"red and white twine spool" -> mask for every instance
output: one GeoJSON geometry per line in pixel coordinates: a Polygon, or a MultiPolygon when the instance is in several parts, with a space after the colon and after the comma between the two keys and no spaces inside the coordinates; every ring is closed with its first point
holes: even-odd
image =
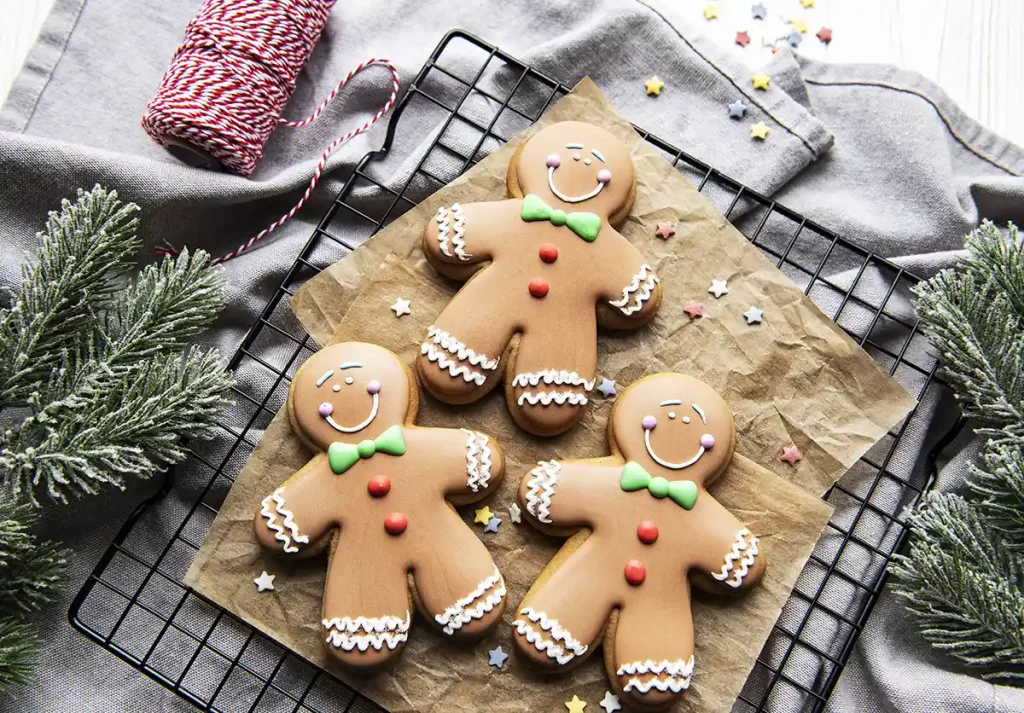
{"type": "MultiPolygon", "coordinates": [[[[141,122],[145,130],[156,142],[169,147],[185,148],[236,174],[247,176],[253,172],[271,132],[280,124],[295,128],[311,124],[354,75],[371,66],[382,65],[391,71],[392,87],[388,100],[372,118],[330,143],[322,154],[308,187],[299,202],[278,220],[227,255],[214,260],[219,263],[237,256],[292,217],[304,204],[319,181],[329,156],[337,147],[370,127],[394,105],[400,85],[397,69],[385,58],[372,58],[358,65],[336,86],[310,116],[298,122],[281,118],[283,108],[294,92],[297,78],[323,31],[334,0],[206,0],[186,28],[185,36],[141,122]]],[[[176,254],[173,250],[160,248],[157,253],[176,254]]]]}

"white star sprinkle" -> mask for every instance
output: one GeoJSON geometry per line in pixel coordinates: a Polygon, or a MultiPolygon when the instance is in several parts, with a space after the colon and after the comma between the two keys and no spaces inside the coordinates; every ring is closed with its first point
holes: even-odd
{"type": "Polygon", "coordinates": [[[748,325],[762,322],[763,310],[752,305],[743,315],[746,319],[748,325]]]}
{"type": "Polygon", "coordinates": [[[521,523],[521,509],[517,503],[512,503],[508,509],[510,520],[515,524],[521,523]]]}
{"type": "Polygon", "coordinates": [[[276,576],[268,574],[266,571],[263,571],[260,576],[253,580],[257,587],[259,592],[270,591],[274,590],[273,582],[276,576]]]}
{"type": "Polygon", "coordinates": [[[609,691],[606,691],[604,698],[599,705],[608,713],[613,713],[622,709],[618,696],[613,694],[609,691]]]}
{"type": "Polygon", "coordinates": [[[410,301],[402,298],[398,298],[395,303],[389,308],[394,311],[397,317],[400,317],[404,315],[411,314],[410,301]]]}
{"type": "Polygon", "coordinates": [[[617,394],[616,387],[616,383],[614,380],[610,380],[606,378],[603,378],[597,389],[606,399],[614,396],[617,394]]]}
{"type": "Polygon", "coordinates": [[[717,298],[721,298],[722,295],[729,293],[726,280],[713,279],[711,286],[708,290],[708,292],[713,294],[717,298]]]}

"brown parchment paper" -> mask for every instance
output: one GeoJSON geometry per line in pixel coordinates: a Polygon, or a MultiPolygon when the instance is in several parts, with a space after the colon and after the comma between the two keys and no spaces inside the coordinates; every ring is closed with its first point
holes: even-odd
{"type": "MultiPolygon", "coordinates": [[[[586,79],[529,132],[556,121],[578,119],[601,125],[629,143],[637,166],[638,196],[631,217],[620,230],[648,256],[664,282],[664,303],[654,324],[629,335],[600,336],[599,374],[617,380],[620,389],[646,374],[668,369],[694,374],[718,388],[733,409],[739,434],[738,454],[730,471],[712,492],[760,535],[772,559],[764,584],[740,599],[696,598],[697,672],[679,711],[728,711],[829,515],[829,507],[816,498],[913,406],[913,399],[777,270],[611,108],[593,84],[586,79]],[[782,445],[799,445],[805,457],[795,468],[776,460],[782,445]],[[655,223],[661,220],[677,222],[677,235],[666,242],[653,237],[655,223]],[[713,278],[729,279],[730,294],[717,301],[705,291],[713,278]],[[705,303],[705,318],[692,321],[680,311],[691,298],[705,303]],[[765,310],[764,324],[748,327],[741,314],[753,304],[765,310]]],[[[541,682],[511,658],[502,672],[488,668],[486,650],[500,643],[509,652],[512,610],[561,542],[509,522],[506,514],[519,478],[540,458],[580,458],[606,454],[605,423],[611,405],[597,394],[581,424],[570,433],[553,439],[532,438],[514,428],[499,388],[479,403],[455,409],[423,397],[419,424],[476,427],[497,435],[508,458],[506,482],[487,503],[505,520],[497,534],[482,535],[505,576],[509,590],[506,626],[472,648],[460,648],[418,620],[398,668],[369,679],[337,675],[393,711],[561,711],[574,692],[595,707],[608,685],[598,657],[567,677],[541,682]]],[[[523,137],[517,138],[304,286],[291,301],[292,310],[317,342],[360,338],[390,347],[411,363],[423,333],[458,287],[436,276],[418,250],[422,228],[439,205],[504,198],[506,163],[523,137]],[[388,307],[398,296],[412,300],[412,315],[396,319],[388,307]]],[[[332,668],[320,645],[319,613],[324,573],[323,559],[292,564],[260,552],[252,533],[252,520],[260,500],[310,459],[280,413],[239,475],[186,578],[188,584],[310,660],[332,668]],[[274,593],[257,594],[251,579],[263,569],[279,575],[274,593]]],[[[461,512],[471,522],[471,507],[461,512]]]]}
{"type": "MultiPolygon", "coordinates": [[[[507,515],[522,475],[540,459],[607,455],[605,426],[613,401],[599,399],[581,427],[558,439],[539,439],[522,434],[511,421],[499,389],[479,403],[457,410],[424,395],[417,422],[423,425],[454,427],[472,424],[496,436],[505,452],[507,476],[486,503],[504,520],[497,534],[482,534],[508,586],[508,606],[499,629],[474,645],[451,641],[438,633],[424,617],[417,617],[406,651],[395,669],[373,677],[352,675],[336,667],[323,650],[319,623],[326,559],[295,563],[261,550],[253,536],[253,518],[261,499],[313,456],[292,433],[283,411],[276,417],[234,485],[185,581],[196,589],[303,656],[337,673],[342,679],[391,711],[501,711],[525,713],[564,711],[564,702],[576,694],[596,708],[608,686],[600,653],[567,677],[542,680],[513,657],[501,672],[488,667],[487,651],[499,644],[511,653],[511,624],[515,607],[564,540],[544,536],[525,524],[513,525],[507,515]],[[259,594],[250,580],[263,569],[278,575],[274,592],[259,594]]],[[[759,535],[771,561],[763,582],[745,595],[714,597],[695,592],[696,668],[692,686],[676,711],[727,712],[740,691],[832,509],[825,502],[738,454],[724,477],[713,487],[711,493],[759,535]]],[[[421,337],[432,318],[449,300],[454,288],[440,278],[424,274],[407,260],[392,254],[375,273],[336,330],[340,340],[375,341],[412,363],[421,337]],[[374,319],[401,294],[417,306],[412,315],[398,319],[374,319]]],[[[664,371],[670,366],[651,356],[641,373],[664,371]]],[[[474,506],[459,510],[469,526],[481,530],[472,523],[474,506]]]]}

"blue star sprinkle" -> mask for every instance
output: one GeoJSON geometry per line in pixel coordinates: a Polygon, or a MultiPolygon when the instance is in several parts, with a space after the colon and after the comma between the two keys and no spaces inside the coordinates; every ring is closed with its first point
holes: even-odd
{"type": "Polygon", "coordinates": [[[501,519],[493,515],[492,517],[485,526],[483,532],[489,532],[496,533],[498,532],[498,528],[502,521],[501,519]]]}
{"type": "Polygon", "coordinates": [[[787,40],[791,46],[795,48],[799,46],[802,40],[801,32],[794,30],[787,35],[787,40]]]}
{"type": "Polygon", "coordinates": [[[489,651],[489,659],[488,664],[502,670],[505,661],[508,657],[508,654],[504,653],[501,646],[496,647],[498,648],[489,651]]]}
{"type": "Polygon", "coordinates": [[[751,9],[753,18],[756,19],[762,20],[766,19],[767,15],[767,9],[763,3],[758,3],[753,5],[751,9]]]}
{"type": "Polygon", "coordinates": [[[738,100],[728,105],[729,117],[733,119],[743,119],[747,110],[747,106],[738,100]]]}

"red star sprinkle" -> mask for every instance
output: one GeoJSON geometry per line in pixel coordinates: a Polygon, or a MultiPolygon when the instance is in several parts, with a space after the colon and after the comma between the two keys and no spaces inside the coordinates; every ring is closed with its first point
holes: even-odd
{"type": "Polygon", "coordinates": [[[792,465],[794,465],[802,459],[802,454],[798,447],[794,445],[790,446],[783,447],[783,452],[779,459],[788,462],[792,465]]]}
{"type": "Polygon", "coordinates": [[[816,34],[816,35],[821,42],[827,45],[832,41],[832,29],[826,27],[822,27],[816,34]]]}
{"type": "Polygon", "coordinates": [[[665,222],[657,222],[656,236],[663,239],[667,239],[675,235],[676,232],[673,224],[665,222]]]}
{"type": "Polygon", "coordinates": [[[684,307],[683,311],[693,319],[699,318],[703,316],[702,311],[703,307],[703,303],[694,301],[692,301],[684,307]]]}
{"type": "Polygon", "coordinates": [[[735,38],[735,43],[741,47],[745,47],[752,41],[747,31],[744,30],[736,33],[735,38]]]}

